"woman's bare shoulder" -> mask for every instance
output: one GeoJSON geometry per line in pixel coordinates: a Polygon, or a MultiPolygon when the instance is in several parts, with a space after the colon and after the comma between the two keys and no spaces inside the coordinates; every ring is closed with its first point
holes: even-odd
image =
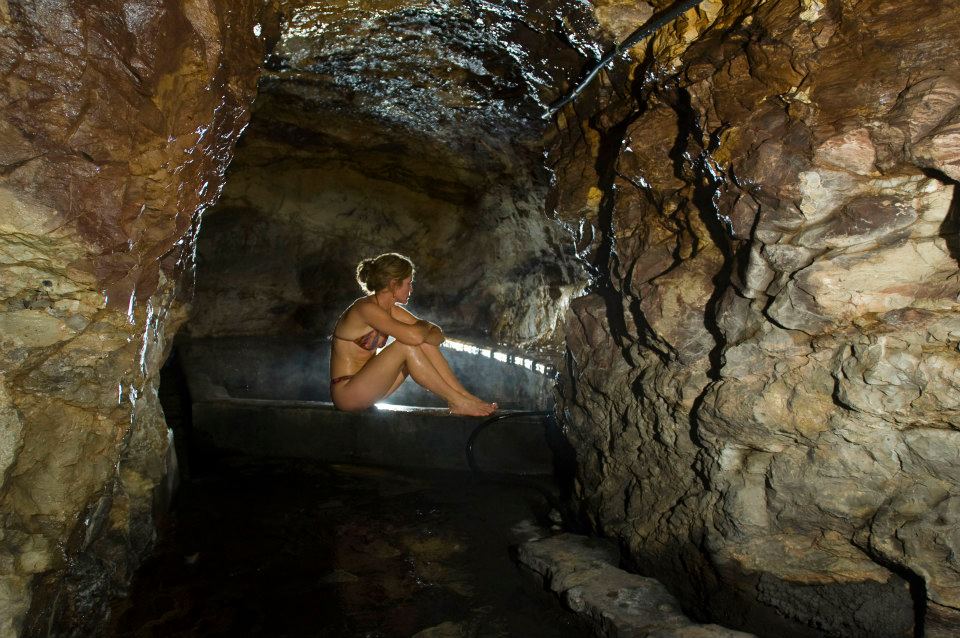
{"type": "Polygon", "coordinates": [[[347,307],[343,314],[345,317],[348,313],[352,313],[367,304],[374,303],[374,302],[370,296],[364,296],[356,299],[347,307]]]}
{"type": "Polygon", "coordinates": [[[363,304],[371,302],[368,296],[358,298],[351,302],[341,314],[336,323],[337,326],[341,326],[346,322],[347,324],[364,323],[363,320],[359,316],[358,308],[363,304]]]}

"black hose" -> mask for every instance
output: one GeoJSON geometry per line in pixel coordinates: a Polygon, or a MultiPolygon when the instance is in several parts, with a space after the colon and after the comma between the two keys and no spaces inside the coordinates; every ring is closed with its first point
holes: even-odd
{"type": "Polygon", "coordinates": [[[468,464],[474,474],[489,482],[507,484],[529,488],[539,492],[552,509],[558,512],[565,523],[571,518],[567,508],[559,497],[530,476],[522,473],[514,476],[502,474],[492,474],[484,471],[477,465],[473,449],[474,444],[481,432],[494,423],[511,418],[540,416],[548,418],[555,418],[555,411],[525,411],[503,414],[492,417],[479,424],[473,431],[468,439],[465,450],[468,464]]]}
{"type": "Polygon", "coordinates": [[[477,466],[473,448],[475,441],[481,432],[493,423],[503,420],[514,418],[534,416],[541,416],[546,417],[554,415],[553,411],[523,411],[502,414],[490,418],[484,421],[475,428],[468,439],[465,450],[468,464],[473,472],[477,474],[483,474],[483,471],[477,466]]]}
{"type": "Polygon", "coordinates": [[[675,6],[655,17],[636,30],[604,56],[571,93],[547,109],[543,115],[543,119],[548,119],[558,112],[562,107],[571,102],[589,85],[599,72],[603,68],[622,52],[631,48],[639,42],[691,8],[700,4],[704,0],[683,0],[675,6]]]}

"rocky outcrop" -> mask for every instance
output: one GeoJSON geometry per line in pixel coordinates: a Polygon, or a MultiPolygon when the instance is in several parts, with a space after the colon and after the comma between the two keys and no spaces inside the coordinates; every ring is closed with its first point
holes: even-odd
{"type": "Polygon", "coordinates": [[[0,216],[0,567],[0,636],[47,632],[61,622],[80,633],[93,633],[107,595],[122,587],[153,536],[153,503],[163,500],[171,470],[167,429],[156,398],[157,371],[168,350],[169,339],[186,315],[182,302],[201,212],[216,199],[235,141],[247,118],[265,45],[254,28],[261,19],[263,2],[219,3],[201,1],[88,2],[0,2],[0,216]]]}
{"type": "MultiPolygon", "coordinates": [[[[960,353],[957,202],[960,67],[947,44],[960,34],[956,2],[897,3],[801,0],[704,3],[642,46],[612,75],[613,85],[596,86],[558,118],[562,136],[554,148],[557,212],[571,223],[586,217],[578,246],[600,275],[590,294],[574,301],[566,322],[569,361],[561,389],[565,427],[578,453],[577,496],[584,516],[596,530],[622,540],[638,570],[664,579],[686,602],[723,622],[769,635],[951,635],[960,627],[956,508],[960,479],[956,471],[960,353]]],[[[616,32],[622,10],[614,3],[597,9],[600,22],[616,32]]]]}

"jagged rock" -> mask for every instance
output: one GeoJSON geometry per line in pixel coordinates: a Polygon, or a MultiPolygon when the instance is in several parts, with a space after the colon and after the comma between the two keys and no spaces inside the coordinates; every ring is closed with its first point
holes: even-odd
{"type": "Polygon", "coordinates": [[[165,498],[171,473],[168,432],[156,396],[157,373],[176,328],[185,319],[183,275],[190,271],[200,211],[215,200],[236,138],[247,117],[264,43],[252,30],[265,6],[254,0],[225,7],[211,2],[28,2],[0,1],[0,196],[0,566],[0,635],[46,634],[61,625],[92,636],[104,616],[107,598],[124,587],[153,537],[153,511],[165,498]]]}
{"type": "MultiPolygon", "coordinates": [[[[579,235],[593,250],[580,252],[601,276],[594,299],[574,299],[566,324],[570,366],[562,377],[560,396],[570,441],[578,453],[577,499],[588,524],[619,540],[642,571],[660,577],[684,602],[727,623],[770,635],[908,635],[926,611],[936,632],[957,631],[957,565],[954,558],[956,474],[960,339],[953,317],[959,308],[955,136],[960,64],[941,45],[960,33],[955,3],[920,2],[906,16],[897,2],[705,2],[630,54],[631,86],[610,75],[614,89],[591,88],[560,120],[554,154],[560,219],[590,221],[579,235]]],[[[618,33],[624,30],[612,7],[600,5],[595,12],[600,26],[618,33]]]]}

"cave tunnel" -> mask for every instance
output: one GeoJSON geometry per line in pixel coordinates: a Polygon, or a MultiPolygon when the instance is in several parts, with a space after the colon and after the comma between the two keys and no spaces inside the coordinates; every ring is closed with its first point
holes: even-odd
{"type": "Polygon", "coordinates": [[[0,636],[198,635],[947,637],[960,634],[960,291],[958,233],[960,162],[960,2],[869,0],[541,0],[184,0],[0,0],[0,496],[0,636]],[[410,256],[417,267],[411,310],[445,328],[445,355],[466,384],[519,418],[492,422],[446,414],[443,403],[411,382],[370,411],[346,414],[329,405],[329,340],[342,310],[360,295],[353,275],[358,260],[391,250],[410,256]]]}

